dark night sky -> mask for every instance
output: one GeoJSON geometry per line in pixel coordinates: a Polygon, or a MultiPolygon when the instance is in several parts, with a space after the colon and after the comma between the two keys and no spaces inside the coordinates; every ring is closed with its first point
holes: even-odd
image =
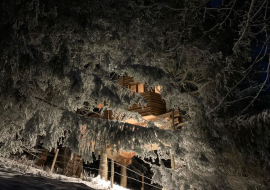
{"type": "MultiPolygon", "coordinates": [[[[252,47],[252,53],[251,58],[252,56],[252,61],[254,61],[256,57],[260,54],[260,50],[262,55],[264,54],[265,48],[261,51],[261,49],[263,45],[263,43],[260,43],[255,46],[252,47]]],[[[262,70],[266,72],[269,60],[268,58],[267,59],[263,59],[255,66],[259,69],[257,70],[262,70]]],[[[212,0],[209,5],[211,7],[216,7],[221,4],[223,0],[212,0]]],[[[260,76],[261,82],[264,82],[267,76],[267,73],[265,72],[263,73],[261,73],[260,76]]],[[[270,54],[270,46],[268,46],[267,50],[267,54],[270,54]]],[[[270,85],[270,81],[268,78],[267,84],[270,85]]],[[[270,88],[267,88],[267,91],[270,91],[270,88]]]]}
{"type": "MultiPolygon", "coordinates": [[[[262,57],[266,50],[266,55],[270,55],[270,45],[268,45],[268,47],[264,47],[263,49],[263,42],[260,43],[258,43],[255,47],[255,44],[252,48],[252,53],[251,57],[253,62],[255,60],[257,56],[262,57]],[[267,50],[265,49],[267,48],[267,50]]],[[[267,56],[265,56],[265,58],[258,62],[258,64],[256,66],[257,69],[261,71],[266,71],[269,63],[269,57],[267,56]]],[[[267,76],[267,73],[265,72],[260,74],[261,82],[264,82],[267,76]]],[[[270,81],[268,78],[267,85],[270,85],[270,81]]],[[[267,91],[270,91],[270,88],[268,88],[267,91]]],[[[262,40],[263,41],[267,39],[262,40]]]]}
{"type": "Polygon", "coordinates": [[[212,0],[210,3],[211,8],[212,7],[215,7],[221,4],[223,0],[212,0]]]}

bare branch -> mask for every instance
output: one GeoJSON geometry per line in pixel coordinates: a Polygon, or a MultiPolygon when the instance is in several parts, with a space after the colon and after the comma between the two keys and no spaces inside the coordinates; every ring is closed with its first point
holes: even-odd
{"type": "Polygon", "coordinates": [[[265,42],[261,49],[261,50],[256,58],[250,67],[249,67],[247,72],[240,81],[238,81],[236,85],[232,87],[222,99],[218,105],[207,113],[207,115],[211,113],[221,106],[221,105],[224,101],[231,93],[234,89],[240,85],[238,84],[241,84],[251,71],[255,64],[261,60],[265,56],[267,52],[267,48],[265,48],[264,56],[258,60],[259,56],[263,50],[264,47],[267,46],[268,42],[270,38],[268,38],[265,42]]]}
{"type": "Polygon", "coordinates": [[[252,0],[248,14],[248,15],[247,19],[246,24],[242,33],[240,37],[237,41],[234,46],[234,48],[237,46],[244,36],[248,27],[249,23],[251,19],[251,14],[254,4],[255,0],[252,0]]]}
{"type": "Polygon", "coordinates": [[[270,54],[269,56],[269,60],[267,69],[266,73],[267,71],[267,75],[265,80],[261,86],[260,90],[258,92],[251,102],[249,104],[242,112],[245,112],[254,102],[258,97],[260,93],[261,93],[267,82],[269,78],[270,63],[270,54]]]}

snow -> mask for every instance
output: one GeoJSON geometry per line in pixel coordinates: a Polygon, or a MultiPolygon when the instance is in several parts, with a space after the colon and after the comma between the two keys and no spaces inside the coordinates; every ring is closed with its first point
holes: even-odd
{"type": "Polygon", "coordinates": [[[75,190],[129,190],[118,185],[114,184],[112,189],[110,186],[110,181],[103,180],[98,176],[94,178],[90,177],[87,177],[88,181],[83,181],[82,179],[78,178],[69,177],[58,174],[50,174],[43,170],[33,167],[29,161],[25,160],[24,161],[20,160],[13,160],[1,157],[0,158],[0,190],[15,190],[13,189],[34,190],[34,189],[43,190],[47,189],[54,190],[65,190],[63,189],[75,190]]]}

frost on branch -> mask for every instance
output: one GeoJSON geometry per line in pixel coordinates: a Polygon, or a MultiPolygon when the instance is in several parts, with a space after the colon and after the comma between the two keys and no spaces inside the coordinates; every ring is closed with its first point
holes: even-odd
{"type": "MultiPolygon", "coordinates": [[[[158,157],[169,159],[170,153],[174,154],[178,169],[174,171],[162,166],[162,171],[155,169],[164,179],[155,178],[161,185],[166,180],[172,182],[166,186],[175,189],[175,184],[182,188],[194,187],[200,189],[268,189],[269,185],[269,105],[269,68],[269,39],[267,35],[269,30],[269,2],[264,0],[237,1],[233,0],[224,1],[215,7],[210,1],[191,0],[187,1],[172,0],[155,2],[149,1],[80,1],[75,4],[71,1],[44,1],[36,0],[16,1],[2,0],[0,8],[0,25],[2,29],[0,56],[0,154],[7,156],[11,153],[20,152],[34,146],[38,140],[37,136],[41,136],[45,147],[52,149],[59,143],[71,147],[73,152],[80,151],[91,162],[92,146],[85,142],[107,142],[116,150],[124,149],[136,151],[139,155],[156,157],[152,153],[144,151],[144,144],[159,144],[158,157]],[[155,128],[161,123],[145,122],[137,113],[124,111],[134,104],[145,107],[146,103],[141,96],[122,87],[115,81],[109,80],[111,64],[116,75],[127,74],[142,83],[147,83],[150,89],[161,85],[161,95],[170,111],[172,107],[179,112],[181,120],[173,133],[155,128]],[[100,113],[111,108],[115,117],[125,121],[131,118],[147,124],[145,129],[116,121],[107,121],[79,116],[75,114],[78,109],[84,109],[90,112],[101,103],[105,106],[100,113]],[[88,127],[82,138],[81,128],[84,124],[88,127]]],[[[98,153],[99,143],[94,143],[94,151],[98,153]]]]}

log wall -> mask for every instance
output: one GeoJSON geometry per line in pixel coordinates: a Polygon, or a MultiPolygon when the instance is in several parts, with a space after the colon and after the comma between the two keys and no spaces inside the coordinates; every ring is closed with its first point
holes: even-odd
{"type": "MultiPolygon", "coordinates": [[[[154,90],[150,91],[147,88],[147,84],[144,84],[144,92],[140,93],[139,94],[143,96],[146,100],[148,104],[147,107],[141,108],[143,107],[138,107],[137,105],[133,105],[130,109],[127,110],[131,111],[135,111],[137,112],[142,116],[146,116],[153,115],[157,116],[166,113],[166,105],[164,100],[162,99],[160,94],[159,93],[155,93],[154,90]]],[[[123,86],[127,88],[135,84],[138,84],[138,82],[134,82],[133,77],[123,76],[119,79],[118,83],[123,86]]]]}

